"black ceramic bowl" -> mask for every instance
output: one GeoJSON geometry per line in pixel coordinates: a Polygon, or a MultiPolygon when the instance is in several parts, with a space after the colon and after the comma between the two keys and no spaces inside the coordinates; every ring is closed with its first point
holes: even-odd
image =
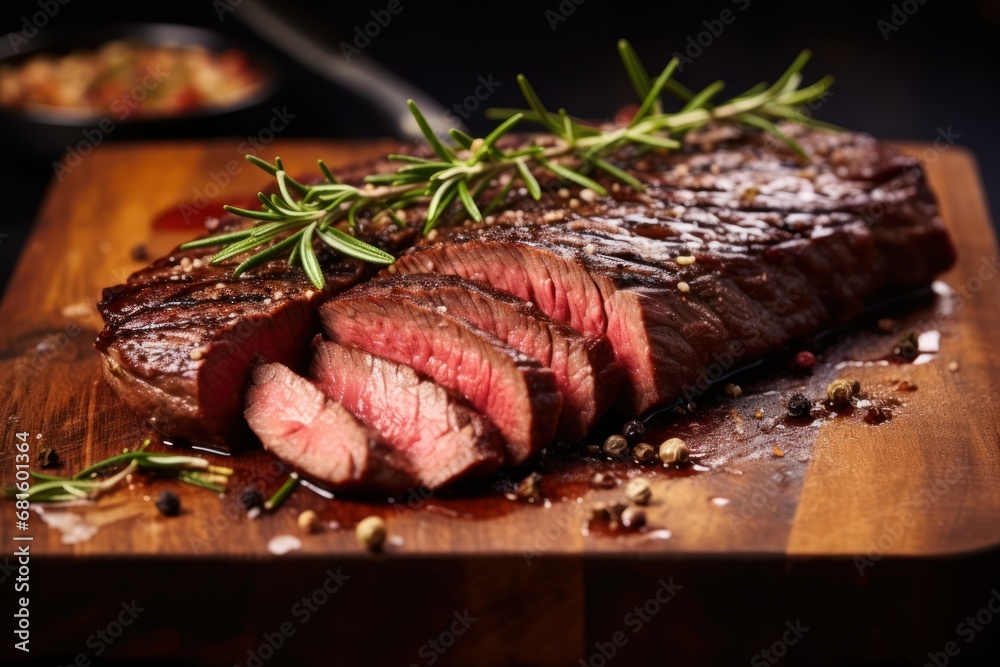
{"type": "Polygon", "coordinates": [[[245,53],[251,63],[263,77],[262,85],[250,96],[230,106],[197,108],[175,115],[142,118],[133,115],[120,121],[114,114],[88,115],[15,109],[0,107],[0,139],[15,157],[37,160],[54,159],[69,151],[87,151],[103,142],[127,139],[197,137],[243,134],[260,128],[267,121],[271,103],[280,84],[273,62],[241,42],[202,28],[165,24],[124,24],[109,26],[79,26],[43,30],[15,53],[7,39],[0,42],[0,63],[16,63],[38,53],[64,54],[77,49],[95,49],[110,41],[126,41],[149,45],[198,45],[214,52],[237,49],[245,53]]]}

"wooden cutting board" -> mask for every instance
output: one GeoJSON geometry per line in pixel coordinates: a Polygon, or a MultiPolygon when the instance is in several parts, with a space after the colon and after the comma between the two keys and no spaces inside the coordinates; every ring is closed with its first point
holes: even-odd
{"type": "MultiPolygon", "coordinates": [[[[449,628],[452,612],[468,609],[491,623],[475,621],[441,660],[504,664],[586,659],[619,628],[632,637],[626,603],[647,599],[670,574],[709,583],[692,593],[686,583],[670,612],[688,620],[657,621],[676,630],[701,613],[724,619],[740,608],[720,590],[743,591],[749,577],[769,582],[774,598],[735,621],[732,645],[767,647],[781,632],[785,604],[798,599],[798,610],[816,608],[793,583],[823,581],[827,596],[867,590],[877,574],[904,590],[882,596],[900,605],[916,594],[904,585],[914,575],[947,591],[954,581],[934,575],[934,563],[964,559],[964,576],[995,560],[1000,538],[1000,413],[998,396],[1000,301],[996,245],[974,162],[966,150],[912,145],[906,149],[925,156],[930,179],[958,250],[959,262],[928,297],[911,300],[814,344],[822,359],[813,375],[796,375],[779,361],[737,380],[741,397],[708,395],[692,416],[661,420],[654,437],[683,436],[692,447],[694,464],[681,471],[652,470],[597,461],[585,464],[620,479],[649,471],[655,488],[646,533],[611,532],[586,524],[592,502],[622,498],[622,489],[591,489],[582,471],[551,451],[541,464],[548,503],[516,503],[493,492],[384,500],[326,499],[302,489],[275,514],[249,521],[238,509],[236,497],[143,477],[90,507],[32,512],[27,532],[15,531],[12,505],[4,503],[0,539],[31,535],[32,554],[51,576],[39,585],[47,596],[70,582],[97,601],[125,599],[139,591],[161,601],[142,637],[127,634],[113,649],[121,656],[140,656],[153,649],[200,660],[241,662],[288,609],[297,587],[311,592],[333,563],[356,573],[322,626],[349,631],[338,651],[430,665],[421,643],[449,628]],[[818,397],[833,378],[858,379],[874,402],[893,403],[891,421],[877,426],[864,422],[864,409],[799,424],[783,419],[782,400],[796,390],[818,397]],[[883,361],[895,337],[876,332],[875,317],[895,317],[899,330],[940,333],[939,351],[905,366],[883,361]],[[371,512],[386,516],[392,539],[384,556],[370,557],[357,546],[350,525],[371,512]],[[203,595],[191,586],[209,586],[230,611],[220,615],[186,608],[184,623],[168,614],[178,585],[193,599],[203,595]],[[397,623],[391,649],[359,610],[381,605],[379,626],[407,609],[384,610],[394,598],[423,618],[397,623]],[[175,520],[161,517],[150,500],[167,487],[180,493],[185,512],[175,520]],[[326,530],[302,537],[295,518],[306,507],[320,512],[326,530]],[[281,535],[301,535],[301,549],[279,557],[268,552],[268,540],[281,535]],[[907,570],[913,563],[912,556],[931,569],[917,576],[907,570]],[[215,623],[228,632],[209,633],[198,623],[215,623]],[[836,577],[816,574],[827,567],[838,568],[836,577]],[[899,391],[903,379],[917,390],[899,391]]],[[[153,435],[141,418],[125,409],[105,383],[92,341],[102,325],[94,307],[102,288],[119,282],[143,264],[130,254],[140,244],[155,258],[192,234],[152,228],[153,216],[183,201],[240,200],[266,185],[266,176],[242,162],[236,139],[208,142],[103,145],[52,186],[0,308],[0,404],[5,425],[0,455],[0,482],[12,483],[17,433],[25,433],[33,455],[42,447],[55,447],[68,474],[153,435]]],[[[293,171],[309,171],[319,156],[333,166],[383,154],[392,146],[385,142],[276,141],[263,156],[280,155],[293,171]]],[[[84,638],[103,622],[93,606],[80,603],[38,612],[65,629],[47,643],[48,656],[85,650],[84,638]]],[[[257,451],[217,460],[235,468],[234,490],[253,482],[272,492],[286,475],[267,455],[257,451]]],[[[679,654],[747,659],[753,656],[700,640],[697,632],[674,647],[679,654]]],[[[886,652],[885,634],[869,643],[874,654],[922,658],[921,644],[886,652]]],[[[655,632],[638,633],[619,652],[656,650],[655,632]]],[[[316,622],[294,652],[330,640],[316,622]]],[[[925,628],[929,649],[953,627],[925,628]]],[[[848,631],[852,623],[840,618],[837,631],[848,631]]]]}

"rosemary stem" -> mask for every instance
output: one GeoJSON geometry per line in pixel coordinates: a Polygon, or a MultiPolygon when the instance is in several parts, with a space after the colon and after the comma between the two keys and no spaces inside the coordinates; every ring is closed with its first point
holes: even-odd
{"type": "Polygon", "coordinates": [[[270,499],[265,502],[264,507],[265,511],[272,511],[281,506],[298,486],[299,482],[298,476],[293,472],[289,477],[270,499]]]}

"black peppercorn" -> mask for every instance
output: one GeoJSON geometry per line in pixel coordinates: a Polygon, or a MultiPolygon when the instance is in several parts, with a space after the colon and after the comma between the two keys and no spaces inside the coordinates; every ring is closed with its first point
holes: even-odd
{"type": "Polygon", "coordinates": [[[644,440],[647,430],[645,424],[640,420],[631,420],[624,425],[622,435],[625,437],[629,444],[633,446],[638,444],[644,440]]]}
{"type": "Polygon", "coordinates": [[[134,261],[147,261],[149,258],[149,252],[147,246],[143,244],[139,244],[130,249],[130,255],[134,261]]]}
{"type": "Polygon", "coordinates": [[[265,500],[259,489],[252,487],[246,487],[240,492],[239,501],[242,507],[247,510],[255,508],[262,508],[264,504],[265,500]]]}
{"type": "Polygon", "coordinates": [[[810,416],[812,407],[812,403],[810,399],[801,393],[796,393],[788,400],[788,412],[791,417],[801,418],[810,416]]]}
{"type": "Polygon", "coordinates": [[[157,499],[156,504],[157,509],[164,515],[173,517],[179,515],[181,507],[181,502],[179,497],[172,491],[163,491],[157,499]]]}
{"type": "Polygon", "coordinates": [[[914,331],[909,331],[899,336],[894,345],[893,350],[893,355],[906,361],[913,361],[919,354],[918,338],[914,331]]]}

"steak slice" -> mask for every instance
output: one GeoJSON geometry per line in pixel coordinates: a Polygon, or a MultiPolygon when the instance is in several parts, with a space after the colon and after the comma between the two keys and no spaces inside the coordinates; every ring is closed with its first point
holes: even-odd
{"type": "Polygon", "coordinates": [[[253,361],[280,362],[295,368],[307,363],[311,338],[317,333],[316,304],[360,280],[366,269],[361,263],[320,253],[327,282],[326,291],[318,293],[301,271],[276,261],[234,280],[231,266],[213,266],[210,262],[213,250],[176,251],[130,276],[124,284],[105,289],[98,307],[106,323],[95,344],[102,353],[106,380],[129,407],[145,417],[162,435],[227,449],[237,448],[254,441],[243,417],[243,397],[253,361]]]}
{"type": "Polygon", "coordinates": [[[326,397],[313,383],[279,363],[257,365],[252,372],[252,381],[247,392],[245,417],[250,427],[267,449],[288,464],[336,489],[384,490],[395,491],[414,485],[409,462],[403,453],[387,445],[378,431],[362,424],[340,404],[326,397]]]}
{"type": "Polygon", "coordinates": [[[313,381],[330,398],[357,416],[361,421],[378,430],[396,453],[408,462],[408,474],[414,483],[434,490],[460,479],[484,475],[497,469],[504,461],[504,444],[495,427],[484,417],[470,407],[466,401],[408,367],[358,349],[329,342],[317,342],[310,372],[313,381]]]}
{"type": "Polygon", "coordinates": [[[455,276],[431,274],[396,275],[380,281],[379,287],[433,306],[444,308],[448,314],[467,320],[477,328],[490,333],[551,369],[555,376],[556,385],[563,398],[556,436],[560,440],[578,442],[583,439],[600,417],[604,415],[617,396],[621,381],[620,365],[616,362],[609,341],[603,336],[586,336],[544,314],[531,304],[479,282],[466,280],[455,276]]]}
{"type": "Polygon", "coordinates": [[[467,398],[471,405],[491,420],[507,441],[508,463],[518,464],[549,443],[553,438],[562,401],[553,372],[496,337],[475,327],[467,321],[447,313],[445,308],[423,303],[379,284],[364,284],[326,303],[320,310],[321,323],[327,337],[336,342],[357,347],[399,363],[407,364],[467,398]]]}

